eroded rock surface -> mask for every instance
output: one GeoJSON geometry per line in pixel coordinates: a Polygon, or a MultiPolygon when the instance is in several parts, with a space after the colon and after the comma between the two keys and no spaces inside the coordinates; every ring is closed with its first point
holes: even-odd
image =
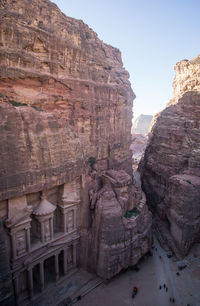
{"type": "Polygon", "coordinates": [[[1,189],[4,199],[8,192],[14,196],[28,188],[30,184],[28,177],[32,176],[31,183],[32,189],[39,190],[36,185],[43,180],[49,186],[61,181],[66,169],[70,177],[78,174],[71,170],[75,166],[80,174],[83,170],[83,165],[78,161],[80,154],[83,161],[93,155],[99,159],[111,158],[116,166],[122,164],[129,169],[130,157],[129,147],[131,140],[130,130],[131,125],[133,93],[128,80],[129,75],[123,67],[119,50],[105,44],[99,40],[96,34],[83,22],[66,16],[52,3],[48,1],[30,1],[23,0],[17,1],[9,1],[1,1],[0,11],[1,17],[1,37],[0,88],[2,107],[1,113],[4,119],[1,123],[4,138],[1,137],[3,154],[7,160],[1,159],[0,167],[3,174],[1,178],[1,189]],[[79,142],[82,148],[82,153],[77,146],[77,154],[73,154],[74,150],[68,143],[66,137],[71,138],[75,145],[79,142]],[[46,164],[49,170],[54,169],[54,180],[44,173],[44,168],[47,169],[46,164]],[[59,129],[69,129],[62,138],[59,129]],[[42,178],[34,179],[40,171],[42,178]],[[21,176],[18,180],[14,179],[14,175],[21,176]],[[48,148],[44,153],[42,147],[48,148]],[[23,103],[29,106],[20,107],[23,103]],[[12,184],[5,181],[12,180],[12,184]],[[29,156],[29,162],[25,156],[29,156]],[[40,161],[42,155],[45,157],[40,161]]]}
{"type": "Polygon", "coordinates": [[[141,257],[147,253],[151,246],[152,241],[151,228],[151,214],[147,208],[146,203],[146,198],[140,187],[137,187],[132,184],[132,178],[123,170],[118,171],[112,170],[109,170],[94,179],[100,180],[99,188],[96,191],[95,203],[91,201],[92,218],[91,223],[91,227],[89,231],[90,238],[89,243],[90,256],[89,265],[95,268],[98,275],[105,279],[109,279],[122,270],[135,265],[141,257]]]}
{"type": "Polygon", "coordinates": [[[200,90],[200,77],[199,73],[200,67],[200,55],[197,56],[191,60],[183,60],[177,63],[175,67],[175,78],[173,83],[174,91],[174,99],[172,99],[171,103],[176,103],[179,98],[186,92],[191,91],[199,92],[200,90]]]}
{"type": "Polygon", "coordinates": [[[200,175],[200,96],[198,82],[200,70],[199,61],[199,56],[193,60],[179,62],[175,68],[176,72],[174,87],[175,96],[169,104],[167,108],[155,117],[149,140],[142,165],[142,177],[143,187],[147,197],[149,205],[156,211],[162,222],[166,222],[170,233],[177,247],[177,252],[181,255],[185,255],[195,241],[199,241],[200,237],[200,219],[199,215],[200,199],[199,189],[200,175]],[[191,85],[195,82],[196,86],[191,88],[191,85]]]}

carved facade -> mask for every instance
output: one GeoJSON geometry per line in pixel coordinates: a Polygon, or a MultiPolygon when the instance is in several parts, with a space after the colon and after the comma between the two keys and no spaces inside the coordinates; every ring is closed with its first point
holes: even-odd
{"type": "Polygon", "coordinates": [[[18,305],[23,304],[27,299],[32,300],[44,291],[48,287],[50,283],[55,283],[77,265],[77,247],[79,243],[79,231],[77,226],[78,222],[78,212],[80,201],[79,188],[76,181],[57,187],[56,202],[51,203],[47,194],[43,192],[39,203],[35,208],[28,204],[27,195],[7,200],[7,218],[5,222],[5,226],[8,236],[8,244],[10,251],[10,266],[12,273],[16,302],[18,305]]]}

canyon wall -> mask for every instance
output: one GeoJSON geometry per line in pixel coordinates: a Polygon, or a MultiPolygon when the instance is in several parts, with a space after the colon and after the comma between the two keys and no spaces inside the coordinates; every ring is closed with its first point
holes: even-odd
{"type": "MultiPolygon", "coordinates": [[[[59,277],[68,273],[70,269],[80,265],[104,278],[110,278],[122,269],[134,264],[149,250],[151,243],[151,214],[147,208],[144,194],[132,184],[131,154],[129,150],[131,139],[132,101],[135,97],[130,85],[128,72],[123,68],[120,51],[102,42],[92,30],[82,21],[65,16],[54,4],[46,0],[7,0],[0,3],[0,219],[3,224],[5,252],[0,255],[9,257],[16,303],[20,305],[44,292],[48,273],[53,281],[58,281],[59,277]]],[[[10,275],[9,266],[4,274],[10,275]]]]}
{"type": "Polygon", "coordinates": [[[174,97],[169,103],[166,109],[154,117],[153,123],[143,161],[140,166],[142,174],[142,178],[143,188],[147,196],[148,202],[155,214],[156,226],[174,250],[177,255],[182,256],[186,255],[190,248],[195,242],[200,241],[200,139],[199,135],[200,131],[200,85],[199,81],[200,67],[200,57],[198,56],[190,61],[184,60],[178,63],[175,67],[176,74],[174,82],[174,97]]]}
{"type": "Polygon", "coordinates": [[[38,184],[45,184],[50,187],[63,182],[81,174],[84,167],[84,163],[89,157],[94,156],[99,160],[105,160],[109,158],[115,167],[123,165],[130,171],[130,156],[129,147],[131,140],[132,101],[134,96],[128,80],[129,75],[123,67],[119,50],[104,44],[90,28],[81,21],[63,15],[56,6],[48,1],[13,1],[1,1],[1,12],[0,27],[1,31],[0,42],[1,53],[0,64],[0,90],[1,106],[1,125],[2,157],[0,166],[2,173],[0,184],[1,188],[1,199],[22,194],[24,190],[37,191],[42,187],[38,184]],[[69,137],[74,144],[68,142],[69,137]],[[23,103],[28,105],[22,107],[23,103]]]}

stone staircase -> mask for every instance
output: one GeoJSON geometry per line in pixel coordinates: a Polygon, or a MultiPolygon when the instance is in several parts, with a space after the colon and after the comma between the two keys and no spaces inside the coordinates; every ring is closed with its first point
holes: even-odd
{"type": "Polygon", "coordinates": [[[67,275],[61,279],[55,284],[51,284],[48,288],[46,288],[44,292],[34,297],[34,298],[31,302],[29,301],[23,303],[24,306],[63,306],[67,306],[72,305],[92,290],[101,284],[103,281],[95,275],[88,272],[82,269],[74,268],[67,275]]]}

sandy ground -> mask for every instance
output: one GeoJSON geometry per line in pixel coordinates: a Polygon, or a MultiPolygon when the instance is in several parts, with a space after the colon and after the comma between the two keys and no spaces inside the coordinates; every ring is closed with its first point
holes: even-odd
{"type": "Polygon", "coordinates": [[[80,301],[75,304],[78,306],[108,306],[112,305],[119,306],[124,306],[128,305],[135,306],[165,306],[169,305],[200,306],[200,261],[197,259],[195,263],[190,261],[187,267],[180,271],[178,270],[177,264],[173,257],[169,259],[165,251],[160,246],[156,239],[154,239],[154,249],[152,249],[153,256],[145,258],[137,265],[141,268],[138,272],[132,270],[128,270],[112,279],[108,284],[104,283],[83,297],[80,301]],[[138,287],[138,293],[133,300],[131,296],[133,286],[138,287]],[[165,283],[168,288],[168,291],[162,287],[165,283]],[[170,302],[170,297],[175,299],[175,303],[170,302]],[[179,271],[179,276],[175,275],[179,271]],[[161,284],[162,289],[158,289],[161,284]]]}

